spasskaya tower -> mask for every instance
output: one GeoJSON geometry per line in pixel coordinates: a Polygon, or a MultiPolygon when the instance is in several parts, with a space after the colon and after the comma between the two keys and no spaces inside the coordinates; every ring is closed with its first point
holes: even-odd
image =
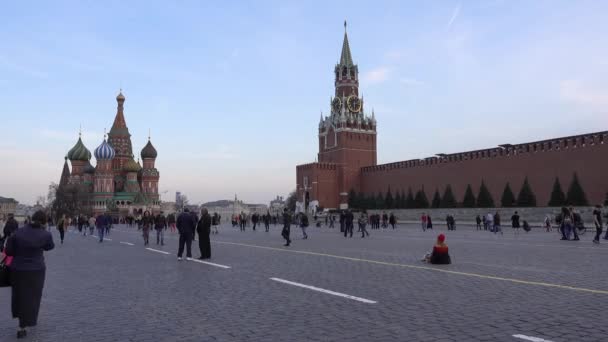
{"type": "Polygon", "coordinates": [[[377,165],[376,148],[376,122],[373,109],[370,116],[366,110],[363,97],[359,97],[359,72],[357,64],[353,62],[345,23],[345,30],[340,58],[334,69],[334,79],[335,91],[330,100],[330,116],[321,116],[318,133],[319,150],[318,155],[318,162],[297,166],[297,185],[298,201],[302,210],[316,206],[324,208],[347,208],[349,190],[359,191],[361,184],[361,167],[377,165]]]}

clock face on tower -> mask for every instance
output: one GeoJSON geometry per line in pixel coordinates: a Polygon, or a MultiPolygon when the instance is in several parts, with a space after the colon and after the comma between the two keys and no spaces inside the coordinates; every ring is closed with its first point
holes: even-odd
{"type": "Polygon", "coordinates": [[[332,102],[332,109],[337,113],[339,112],[342,106],[342,101],[337,97],[335,97],[332,102]]]}
{"type": "Polygon", "coordinates": [[[356,113],[360,111],[362,106],[361,101],[356,95],[352,95],[348,97],[347,102],[348,108],[351,112],[355,112],[356,113]]]}

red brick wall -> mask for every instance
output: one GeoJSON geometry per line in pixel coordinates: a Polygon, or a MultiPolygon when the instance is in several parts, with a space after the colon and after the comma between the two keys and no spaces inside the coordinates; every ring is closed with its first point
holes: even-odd
{"type": "Polygon", "coordinates": [[[339,206],[338,189],[338,168],[335,164],[321,163],[311,163],[297,166],[297,187],[298,199],[300,202],[303,198],[304,191],[303,187],[304,183],[304,177],[308,177],[308,189],[311,201],[318,200],[321,206],[328,208],[336,208],[339,206]]]}
{"type": "Polygon", "coordinates": [[[500,205],[500,200],[506,183],[509,182],[516,197],[526,176],[537,198],[537,206],[544,206],[548,203],[555,177],[559,177],[562,188],[566,193],[575,171],[591,204],[603,203],[608,187],[608,131],[584,136],[570,137],[534,143],[517,145],[510,149],[503,150],[499,148],[452,155],[445,157],[453,161],[442,161],[438,158],[392,163],[362,169],[361,182],[364,193],[385,193],[390,185],[394,195],[396,190],[406,190],[411,187],[414,193],[423,186],[430,202],[437,187],[442,195],[447,183],[451,186],[457,201],[462,201],[467,184],[471,184],[476,196],[482,179],[492,194],[496,205],[500,205]],[[490,153],[490,157],[481,157],[482,152],[490,153]]]}

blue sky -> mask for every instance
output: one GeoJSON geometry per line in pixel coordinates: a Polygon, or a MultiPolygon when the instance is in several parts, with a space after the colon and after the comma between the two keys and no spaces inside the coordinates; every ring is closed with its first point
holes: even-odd
{"type": "Polygon", "coordinates": [[[378,161],[382,163],[493,146],[605,130],[608,124],[608,23],[605,19],[608,3],[599,1],[243,1],[103,1],[5,2],[0,13],[0,121],[3,127],[0,142],[0,194],[30,203],[45,192],[50,181],[58,181],[65,153],[74,145],[81,124],[85,143],[91,151],[101,142],[104,128],[110,128],[116,111],[115,96],[121,86],[126,97],[125,114],[137,152],[145,145],[149,129],[159,154],[157,165],[161,173],[160,191],[167,191],[169,201],[177,189],[196,202],[232,197],[236,193],[245,201],[266,203],[276,195],[285,195],[295,187],[295,165],[315,160],[319,111],[328,112],[333,88],[333,67],[339,57],[343,35],[343,21],[347,18],[349,39],[354,60],[360,67],[361,88],[368,111],[373,106],[378,122],[378,161]]]}

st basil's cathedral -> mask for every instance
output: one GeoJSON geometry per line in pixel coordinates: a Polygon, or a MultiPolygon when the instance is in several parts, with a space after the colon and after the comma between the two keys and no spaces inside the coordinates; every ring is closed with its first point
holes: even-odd
{"type": "Polygon", "coordinates": [[[117,112],[110,131],[93,153],[96,161],[96,167],[91,164],[92,154],[83,143],[80,137],[72,149],[67,153],[59,185],[60,188],[72,187],[77,189],[81,196],[82,213],[96,215],[106,212],[122,217],[148,210],[153,214],[160,212],[160,201],[158,189],[159,179],[159,172],[155,167],[157,152],[149,137],[147,143],[140,153],[143,167],[138,159],[136,162],[132,149],[131,136],[125,120],[124,111],[125,96],[121,92],[116,96],[117,106],[117,112]],[[71,164],[71,171],[67,161],[71,164]]]}

